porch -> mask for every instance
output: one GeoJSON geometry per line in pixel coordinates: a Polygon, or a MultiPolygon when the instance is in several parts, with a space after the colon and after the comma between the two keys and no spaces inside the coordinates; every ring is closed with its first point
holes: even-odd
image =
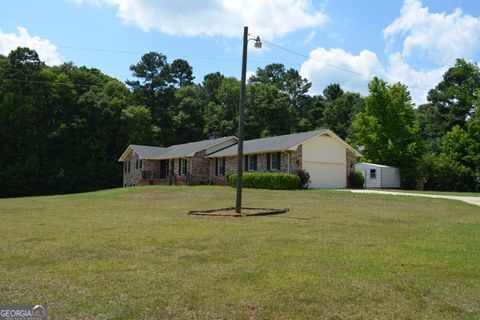
{"type": "Polygon", "coordinates": [[[146,171],[142,171],[142,176],[139,182],[140,185],[189,185],[191,184],[191,174],[183,175],[178,175],[173,172],[173,170],[169,171],[165,170],[148,170],[146,171]]]}

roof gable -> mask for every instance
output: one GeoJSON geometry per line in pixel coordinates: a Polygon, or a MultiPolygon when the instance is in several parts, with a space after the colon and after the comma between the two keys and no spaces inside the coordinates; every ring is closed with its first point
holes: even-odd
{"type": "Polygon", "coordinates": [[[126,150],[125,150],[121,156],[118,161],[125,161],[132,151],[136,153],[141,159],[149,159],[160,156],[162,154],[167,150],[167,148],[161,147],[148,146],[140,145],[129,145],[126,150]]]}
{"type": "MultiPolygon", "coordinates": [[[[352,147],[328,129],[322,129],[318,130],[278,136],[244,141],[244,154],[249,154],[273,152],[288,150],[294,150],[298,146],[311,139],[321,135],[327,135],[331,137],[359,156],[361,155],[352,147]]],[[[237,146],[235,145],[224,149],[212,154],[208,157],[216,157],[233,156],[237,155],[237,146]]]]}
{"type": "Polygon", "coordinates": [[[132,150],[139,155],[139,158],[157,160],[190,157],[196,153],[210,147],[232,140],[232,143],[236,143],[236,137],[231,136],[229,137],[224,137],[216,139],[205,140],[183,144],[173,145],[167,148],[159,147],[136,145],[129,145],[125,151],[119,159],[119,161],[125,161],[132,150]]]}

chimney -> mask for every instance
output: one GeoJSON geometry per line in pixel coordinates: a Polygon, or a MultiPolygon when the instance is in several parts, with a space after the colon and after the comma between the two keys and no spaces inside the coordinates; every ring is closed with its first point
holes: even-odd
{"type": "Polygon", "coordinates": [[[214,131],[210,133],[206,136],[208,136],[208,140],[211,140],[223,137],[221,133],[217,131],[214,131]]]}

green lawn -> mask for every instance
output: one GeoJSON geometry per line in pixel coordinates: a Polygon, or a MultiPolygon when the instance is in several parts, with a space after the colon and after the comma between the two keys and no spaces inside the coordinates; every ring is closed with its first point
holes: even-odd
{"type": "Polygon", "coordinates": [[[277,216],[241,218],[218,218],[185,215],[188,210],[230,206],[234,203],[235,189],[227,187],[137,187],[73,195],[0,200],[0,303],[41,303],[49,306],[50,319],[480,319],[480,211],[478,207],[452,200],[326,191],[286,191],[244,190],[245,206],[289,207],[290,213],[277,216]]]}
{"type": "Polygon", "coordinates": [[[429,191],[409,190],[389,189],[377,189],[380,191],[384,191],[401,192],[405,193],[426,194],[436,195],[457,196],[461,196],[476,197],[480,197],[480,192],[460,192],[440,191],[429,191]]]}

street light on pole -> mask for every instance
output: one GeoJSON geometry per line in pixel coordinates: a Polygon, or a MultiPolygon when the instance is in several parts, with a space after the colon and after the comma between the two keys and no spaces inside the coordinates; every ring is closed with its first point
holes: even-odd
{"type": "Polygon", "coordinates": [[[241,78],[240,100],[239,105],[239,115],[238,138],[237,167],[237,179],[236,202],[236,213],[241,213],[242,198],[243,176],[243,152],[244,130],[244,114],[246,95],[246,78],[247,56],[248,40],[254,40],[255,42],[254,47],[258,49],[262,48],[262,43],[259,36],[255,38],[248,39],[248,27],[244,26],[243,47],[242,65],[241,78]]]}

